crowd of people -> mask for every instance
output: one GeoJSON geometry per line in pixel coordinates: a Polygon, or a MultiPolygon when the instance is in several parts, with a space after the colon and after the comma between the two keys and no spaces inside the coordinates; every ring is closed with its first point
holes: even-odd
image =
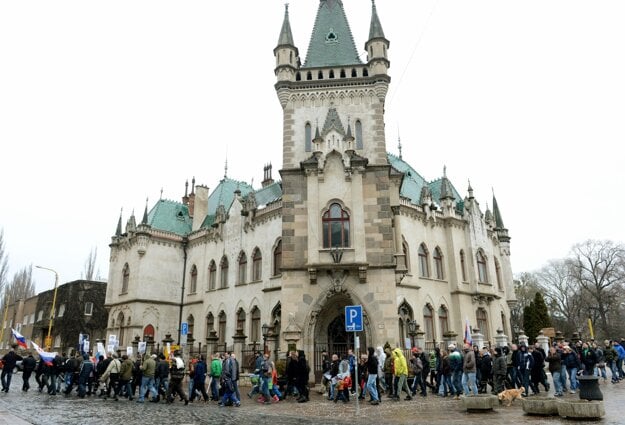
{"type": "MultiPolygon", "coordinates": [[[[383,393],[392,400],[410,400],[418,394],[425,398],[428,394],[459,399],[461,395],[470,396],[489,392],[497,394],[506,389],[519,388],[525,397],[549,391],[552,384],[555,396],[563,396],[565,392],[575,393],[579,387],[578,375],[595,375],[607,383],[608,378],[614,385],[624,379],[625,341],[605,341],[601,345],[594,341],[569,343],[565,342],[553,343],[546,352],[540,344],[509,344],[503,347],[481,348],[467,344],[460,348],[451,343],[445,350],[438,347],[428,352],[417,347],[411,348],[408,360],[401,349],[391,347],[388,343],[383,347],[369,347],[366,354],[358,356],[350,349],[345,355],[322,353],[321,392],[331,401],[348,403],[356,394],[362,400],[368,398],[371,405],[379,405],[383,393]],[[549,383],[547,369],[552,377],[549,383]]],[[[13,347],[2,359],[2,392],[9,392],[14,368],[21,361],[23,391],[28,393],[32,374],[39,392],[84,398],[92,396],[117,401],[123,398],[137,402],[172,403],[178,399],[186,404],[195,400],[214,401],[220,406],[241,406],[239,386],[241,369],[235,353],[214,353],[208,363],[203,355],[194,356],[186,365],[178,350],[169,360],[162,354],[142,355],[133,359],[125,354],[93,357],[88,354],[57,355],[50,361],[37,361],[30,351],[21,357],[13,347]],[[187,388],[182,388],[186,377],[187,388]]],[[[292,395],[301,404],[309,401],[309,379],[311,370],[303,350],[289,352],[283,373],[279,374],[274,362],[267,353],[255,352],[254,372],[249,375],[253,387],[246,395],[264,404],[276,403],[292,395]]]]}

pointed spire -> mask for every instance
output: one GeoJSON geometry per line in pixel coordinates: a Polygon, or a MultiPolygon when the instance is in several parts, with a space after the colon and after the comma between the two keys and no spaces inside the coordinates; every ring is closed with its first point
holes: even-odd
{"type": "Polygon", "coordinates": [[[485,219],[486,223],[488,223],[492,222],[493,218],[493,216],[488,204],[488,202],[487,201],[485,215],[485,219]]]}
{"type": "Polygon", "coordinates": [[[183,196],[187,197],[188,195],[188,188],[189,184],[188,179],[185,182],[185,195],[183,196]]]}
{"type": "Polygon", "coordinates": [[[193,175],[192,182],[191,194],[194,194],[195,184],[196,181],[194,176],[193,175]]]}
{"type": "Polygon", "coordinates": [[[160,196],[159,200],[162,200],[163,196],[163,188],[161,188],[160,191],[160,196]]]}
{"type": "Polygon", "coordinates": [[[362,64],[352,34],[344,9],[342,0],[320,0],[312,34],[310,40],[306,58],[303,68],[312,68],[342,66],[357,65],[362,64]]]}
{"type": "Polygon", "coordinates": [[[294,46],[294,42],[291,29],[288,10],[289,4],[285,2],[285,13],[283,22],[278,42],[278,46],[285,45],[294,46]]]}
{"type": "Polygon", "coordinates": [[[444,166],[443,173],[443,177],[441,183],[440,196],[439,200],[448,199],[455,199],[455,198],[451,184],[447,177],[446,170],[446,166],[444,166]]]}
{"type": "Polygon", "coordinates": [[[141,224],[143,225],[147,225],[148,223],[148,204],[149,198],[146,198],[146,203],[144,213],[141,224]]]}
{"type": "Polygon", "coordinates": [[[399,159],[402,159],[402,147],[400,135],[399,130],[399,126],[398,128],[398,145],[399,159]]]}
{"type": "Polygon", "coordinates": [[[352,135],[351,125],[350,118],[349,116],[348,119],[348,126],[347,130],[346,139],[354,139],[352,135]]]}
{"type": "Polygon", "coordinates": [[[503,221],[497,202],[495,195],[493,190],[493,214],[495,222],[496,228],[499,229],[505,229],[505,227],[503,221]]]}
{"type": "Polygon", "coordinates": [[[115,235],[117,236],[121,236],[122,232],[122,218],[123,208],[121,208],[119,218],[115,235]]]}
{"type": "Polygon", "coordinates": [[[224,169],[224,179],[228,178],[227,177],[228,166],[228,162],[227,157],[226,157],[224,169]]]}
{"type": "Polygon", "coordinates": [[[469,179],[468,182],[468,191],[469,199],[474,199],[474,192],[469,179]]]}
{"type": "Polygon", "coordinates": [[[376,7],[375,0],[372,0],[372,14],[370,27],[369,40],[376,38],[385,38],[385,36],[378,16],[376,7]]]}

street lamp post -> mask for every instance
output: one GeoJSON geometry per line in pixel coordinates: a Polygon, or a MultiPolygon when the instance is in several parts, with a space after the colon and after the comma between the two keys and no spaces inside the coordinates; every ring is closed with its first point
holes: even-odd
{"type": "Polygon", "coordinates": [[[262,328],[263,344],[263,353],[267,353],[267,347],[266,342],[269,332],[269,325],[268,325],[265,323],[264,323],[261,328],[262,328]]]}
{"type": "Polygon", "coordinates": [[[59,280],[58,273],[54,270],[46,267],[38,266],[34,266],[37,268],[53,272],[55,275],[55,282],[54,287],[52,307],[51,309],[48,329],[47,336],[45,341],[46,351],[50,351],[52,345],[51,332],[53,324],[55,313],[55,307],[57,295],[58,281],[59,280]]]}

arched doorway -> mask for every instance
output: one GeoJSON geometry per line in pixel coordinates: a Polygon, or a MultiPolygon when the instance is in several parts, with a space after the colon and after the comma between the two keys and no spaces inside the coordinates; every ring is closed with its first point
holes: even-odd
{"type": "MultiPolygon", "coordinates": [[[[341,293],[328,298],[315,318],[314,331],[314,368],[315,380],[320,381],[322,373],[323,351],[327,351],[328,355],[336,354],[341,358],[347,355],[348,349],[354,349],[354,333],[346,331],[345,322],[345,306],[359,304],[347,293],[341,293]]],[[[363,307],[364,323],[364,332],[359,332],[358,334],[360,341],[360,353],[366,352],[367,342],[370,336],[367,314],[363,307]]],[[[354,350],[356,355],[360,355],[354,350]]]]}

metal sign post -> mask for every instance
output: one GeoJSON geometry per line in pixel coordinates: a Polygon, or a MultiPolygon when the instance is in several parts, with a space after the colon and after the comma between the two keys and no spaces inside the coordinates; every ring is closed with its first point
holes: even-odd
{"type": "MultiPolygon", "coordinates": [[[[345,306],[345,318],[346,332],[354,332],[354,350],[356,354],[360,347],[358,333],[363,331],[363,320],[362,305],[357,305],[353,306],[345,306]]],[[[359,398],[358,365],[358,356],[355,361],[355,378],[356,382],[354,383],[356,388],[356,415],[359,415],[359,398]]]]}

